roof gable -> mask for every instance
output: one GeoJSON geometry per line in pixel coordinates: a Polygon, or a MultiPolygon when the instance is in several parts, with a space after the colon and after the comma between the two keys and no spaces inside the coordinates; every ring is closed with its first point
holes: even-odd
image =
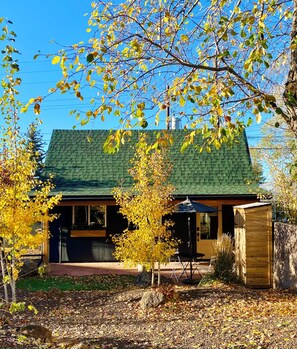
{"type": "MultiPolygon", "coordinates": [[[[143,131],[133,130],[131,140],[122,146],[119,151],[111,155],[103,152],[103,144],[109,134],[109,130],[54,130],[51,139],[46,158],[44,173],[53,175],[56,186],[53,192],[62,192],[63,196],[112,196],[112,189],[121,182],[127,187],[133,183],[128,171],[131,166],[130,160],[135,152],[134,147],[141,132],[146,132],[152,136],[156,131],[143,131]],[[92,141],[87,141],[90,136],[92,141]]],[[[185,130],[172,130],[174,144],[170,151],[170,157],[173,163],[173,170],[169,181],[176,187],[175,195],[247,195],[252,193],[245,181],[252,177],[252,170],[246,137],[244,132],[231,148],[224,144],[220,150],[214,150],[210,153],[204,152],[200,153],[191,146],[183,152],[179,151],[185,134],[185,130]]],[[[198,138],[198,143],[203,141],[198,138]]]]}

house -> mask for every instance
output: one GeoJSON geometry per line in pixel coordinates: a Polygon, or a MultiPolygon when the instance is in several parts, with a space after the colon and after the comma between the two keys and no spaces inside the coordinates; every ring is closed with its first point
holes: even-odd
{"type": "MultiPolygon", "coordinates": [[[[130,186],[132,182],[128,172],[130,166],[130,160],[134,153],[134,146],[141,132],[146,132],[152,137],[156,131],[151,130],[145,131],[133,130],[130,142],[126,142],[119,151],[112,155],[103,152],[103,144],[109,134],[108,130],[54,130],[52,135],[47,154],[44,171],[45,175],[53,174],[55,186],[53,194],[62,192],[63,197],[61,203],[54,210],[60,217],[50,224],[49,262],[82,261],[112,261],[114,248],[111,235],[121,233],[127,226],[127,222],[119,213],[112,194],[113,188],[121,183],[125,186],[130,186]]],[[[215,150],[210,153],[204,152],[200,153],[191,146],[183,152],[179,151],[186,131],[182,130],[170,130],[174,140],[174,144],[170,151],[170,157],[173,163],[173,169],[170,180],[177,190],[173,194],[176,203],[185,200],[188,195],[193,200],[217,208],[217,212],[208,214],[198,213],[191,214],[191,228],[194,248],[198,251],[205,254],[205,258],[210,258],[213,242],[223,233],[234,234],[234,223],[233,206],[255,202],[257,198],[256,194],[252,192],[248,182],[253,176],[250,156],[245,133],[242,133],[232,147],[225,145],[219,150],[215,150]]],[[[188,216],[176,213],[171,216],[175,223],[173,230],[174,235],[182,241],[180,249],[187,249],[187,226],[188,216]]],[[[202,138],[196,141],[202,144],[202,138]]]]}

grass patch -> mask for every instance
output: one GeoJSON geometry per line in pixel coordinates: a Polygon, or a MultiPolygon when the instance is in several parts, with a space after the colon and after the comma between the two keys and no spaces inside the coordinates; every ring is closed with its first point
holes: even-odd
{"type": "Polygon", "coordinates": [[[210,272],[206,274],[205,274],[198,284],[199,287],[216,287],[217,285],[232,284],[243,285],[243,283],[238,277],[235,273],[234,273],[227,278],[221,277],[216,276],[214,273],[210,272]]]}
{"type": "Polygon", "coordinates": [[[81,291],[104,290],[117,290],[121,289],[132,288],[135,284],[135,277],[131,275],[95,275],[91,276],[84,276],[80,277],[76,276],[46,276],[40,277],[40,276],[21,279],[17,280],[17,288],[22,290],[35,291],[40,291],[38,290],[46,291],[50,290],[54,288],[63,291],[81,291]]]}

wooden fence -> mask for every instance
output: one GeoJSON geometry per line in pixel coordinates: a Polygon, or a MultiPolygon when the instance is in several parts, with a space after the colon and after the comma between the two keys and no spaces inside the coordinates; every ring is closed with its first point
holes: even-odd
{"type": "Polygon", "coordinates": [[[276,222],[274,225],[274,260],[273,264],[274,270],[273,274],[274,286],[275,288],[286,289],[292,289],[297,290],[297,226],[283,223],[276,222]]]}

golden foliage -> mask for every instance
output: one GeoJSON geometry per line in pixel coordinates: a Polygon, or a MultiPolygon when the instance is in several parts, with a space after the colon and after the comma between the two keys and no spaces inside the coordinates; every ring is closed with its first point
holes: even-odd
{"type": "Polygon", "coordinates": [[[47,241],[48,236],[48,232],[43,229],[34,229],[37,223],[42,223],[45,227],[47,222],[51,221],[56,217],[48,212],[60,201],[60,195],[51,197],[49,195],[53,186],[50,180],[43,182],[34,177],[34,173],[36,165],[31,158],[31,155],[23,142],[16,137],[4,137],[2,141],[2,148],[5,144],[5,150],[0,156],[2,171],[6,175],[0,177],[0,227],[1,249],[3,253],[7,270],[6,281],[17,280],[20,267],[22,266],[21,256],[29,249],[37,248],[43,243],[47,241]]]}
{"type": "MultiPolygon", "coordinates": [[[[0,175],[0,232],[1,250],[0,256],[2,277],[6,302],[8,302],[7,284],[11,285],[11,298],[15,303],[15,283],[22,265],[21,257],[27,249],[33,249],[45,242],[48,236],[48,232],[41,229],[33,229],[37,222],[45,225],[56,217],[48,212],[59,202],[61,195],[50,196],[50,192],[53,186],[50,180],[42,182],[34,176],[37,166],[32,156],[32,149],[26,147],[26,143],[21,134],[19,124],[18,111],[25,107],[17,99],[18,93],[17,88],[22,80],[14,75],[20,70],[14,56],[19,52],[10,44],[15,34],[5,26],[3,30],[2,40],[8,43],[1,52],[3,56],[1,66],[4,73],[1,81],[2,93],[0,100],[0,110],[4,118],[0,143],[0,162],[1,166],[0,175]]],[[[41,101],[39,96],[36,100],[41,101]]]]}
{"type": "Polygon", "coordinates": [[[132,161],[132,167],[129,172],[134,180],[132,188],[128,190],[118,187],[114,189],[114,195],[117,203],[120,207],[120,213],[136,228],[132,230],[127,229],[123,234],[114,238],[116,245],[115,255],[117,259],[124,261],[126,264],[134,266],[138,264],[144,265],[148,268],[154,270],[154,263],[168,263],[170,257],[174,252],[176,248],[176,241],[171,237],[171,233],[168,228],[173,224],[167,220],[163,221],[163,217],[171,213],[173,209],[171,203],[174,187],[168,183],[168,177],[170,173],[171,166],[166,157],[166,148],[156,149],[149,145],[146,134],[141,134],[135,156],[132,161]]]}

